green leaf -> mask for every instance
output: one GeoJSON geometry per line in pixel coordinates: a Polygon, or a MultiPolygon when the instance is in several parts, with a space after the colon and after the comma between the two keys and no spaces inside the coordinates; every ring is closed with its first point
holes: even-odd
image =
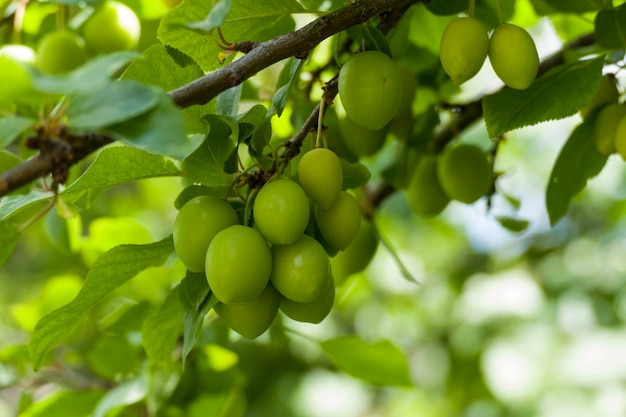
{"type": "Polygon", "coordinates": [[[272,131],[271,126],[271,117],[266,117],[257,127],[253,133],[250,143],[254,155],[261,155],[265,147],[268,145],[271,138],[272,131]]]}
{"type": "Polygon", "coordinates": [[[192,22],[184,25],[192,29],[196,29],[204,31],[209,32],[218,27],[223,23],[230,11],[232,6],[231,0],[222,0],[215,4],[208,15],[204,20],[197,22],[192,22]]]}
{"type": "Polygon", "coordinates": [[[566,1],[560,0],[543,0],[547,3],[557,12],[568,13],[576,13],[581,14],[586,12],[590,12],[594,11],[599,10],[603,7],[602,0],[570,0],[566,1]]]}
{"type": "Polygon", "coordinates": [[[603,56],[595,59],[576,62],[559,67],[538,79],[526,90],[505,89],[497,93],[487,96],[483,100],[483,110],[489,136],[493,138],[498,137],[511,130],[535,124],[546,121],[560,119],[573,115],[590,100],[594,94],[601,75],[604,61],[603,56]]]}
{"type": "Polygon", "coordinates": [[[52,192],[48,191],[33,190],[25,194],[10,195],[0,198],[0,221],[1,221],[26,208],[31,207],[44,201],[51,199],[53,195],[52,192]]]}
{"type": "Polygon", "coordinates": [[[224,173],[224,164],[228,159],[235,145],[230,138],[232,131],[229,121],[222,116],[210,115],[207,118],[210,125],[210,130],[206,140],[190,155],[184,161],[183,168],[191,182],[205,185],[211,187],[230,186],[235,176],[224,173]]]}
{"type": "Polygon", "coordinates": [[[280,118],[286,104],[289,93],[294,82],[296,80],[301,68],[305,61],[297,58],[291,57],[287,62],[281,71],[279,78],[276,92],[272,99],[272,104],[269,110],[269,114],[277,114],[280,118]]]}
{"type": "MultiPolygon", "coordinates": [[[[211,36],[185,27],[188,22],[196,22],[204,20],[211,12],[213,2],[202,0],[185,0],[182,4],[169,12],[162,20],[158,32],[158,37],[164,44],[179,50],[194,59],[204,71],[214,70],[222,66],[217,56],[224,51],[216,44],[211,36]]],[[[244,41],[261,41],[265,40],[255,36],[261,29],[272,26],[286,14],[298,13],[304,10],[301,5],[294,0],[267,0],[263,1],[251,0],[232,0],[231,10],[227,17],[220,26],[226,40],[233,43],[244,41]]],[[[233,53],[229,59],[234,59],[233,53]]]]}
{"type": "Polygon", "coordinates": [[[21,417],[83,417],[89,414],[103,396],[104,392],[100,390],[74,391],[69,391],[63,390],[54,393],[42,400],[32,404],[23,412],[18,415],[21,417]]]}
{"type": "MultiPolygon", "coordinates": [[[[188,58],[182,65],[173,57],[178,51],[172,50],[170,54],[164,45],[159,44],[152,46],[143,52],[142,56],[132,62],[123,75],[123,79],[129,79],[157,86],[166,92],[179,88],[204,75],[200,67],[188,58]]],[[[203,105],[194,105],[183,110],[185,121],[185,126],[187,133],[205,133],[208,125],[202,116],[215,112],[215,100],[203,105]]]]}
{"type": "Polygon", "coordinates": [[[586,186],[587,180],[597,175],[603,168],[607,159],[599,154],[596,149],[593,136],[595,117],[591,114],[585,121],[574,130],[561,150],[550,175],[546,193],[546,204],[551,224],[556,224],[567,212],[571,199],[586,186]]]}
{"type": "Polygon", "coordinates": [[[157,313],[149,317],[144,321],[142,333],[142,343],[147,356],[151,364],[156,367],[169,368],[173,363],[173,352],[182,329],[183,319],[181,312],[181,304],[179,303],[180,291],[180,286],[176,286],[170,293],[157,313]]]}
{"type": "Polygon", "coordinates": [[[74,182],[67,187],[62,193],[66,200],[75,201],[87,192],[94,191],[137,180],[149,178],[181,175],[181,171],[172,160],[164,156],[152,154],[142,150],[125,146],[111,146],[103,149],[85,172],[74,182]]]}
{"type": "Polygon", "coordinates": [[[375,385],[388,386],[412,386],[407,362],[403,353],[388,340],[370,344],[355,336],[346,336],[321,342],[322,348],[339,369],[350,375],[375,385]]]}
{"type": "Polygon", "coordinates": [[[13,115],[8,117],[0,118],[0,150],[11,144],[15,139],[29,128],[35,124],[35,121],[22,117],[13,115]]]}
{"type": "Polygon", "coordinates": [[[0,224],[0,266],[4,265],[10,257],[19,239],[21,231],[12,223],[8,221],[2,221],[0,224]]]}
{"type": "Polygon", "coordinates": [[[393,58],[390,46],[384,34],[376,27],[372,25],[368,24],[363,25],[362,33],[363,39],[367,50],[373,50],[381,52],[393,58]]]}
{"type": "Polygon", "coordinates": [[[356,188],[366,184],[369,180],[371,176],[369,169],[362,164],[357,162],[351,163],[340,157],[343,175],[343,188],[344,190],[352,188],[356,188]]]}
{"type": "Polygon", "coordinates": [[[87,275],[83,286],[78,295],[68,304],[45,315],[37,324],[29,344],[29,349],[32,363],[35,370],[41,367],[45,355],[54,349],[62,340],[67,331],[80,317],[117,288],[145,269],[162,265],[173,251],[173,242],[171,236],[161,241],[147,245],[120,245],[106,252],[95,261],[87,275]]]}
{"type": "Polygon", "coordinates": [[[205,274],[188,272],[186,276],[181,283],[180,298],[179,298],[183,313],[183,323],[184,333],[182,353],[183,362],[196,344],[204,318],[210,310],[217,302],[217,298],[211,295],[205,274]]]}
{"type": "Polygon", "coordinates": [[[624,49],[626,46],[626,4],[625,4],[615,9],[601,10],[596,16],[594,21],[596,42],[600,46],[607,49],[624,49]]]}
{"type": "Polygon", "coordinates": [[[199,146],[199,137],[195,135],[186,135],[183,116],[181,111],[163,91],[159,90],[160,104],[153,110],[140,116],[109,127],[105,129],[114,136],[128,144],[154,153],[166,155],[182,159],[199,146]]]}
{"type": "Polygon", "coordinates": [[[161,90],[130,80],[120,80],[113,82],[107,83],[100,89],[81,93],[71,99],[66,113],[69,125],[73,128],[91,131],[100,129],[128,120],[145,113],[157,106],[161,100],[161,90]]]}
{"type": "Polygon", "coordinates": [[[109,411],[117,408],[134,404],[146,398],[149,388],[149,382],[146,374],[141,374],[134,378],[125,381],[117,385],[108,392],[97,405],[93,412],[89,417],[103,417],[107,416],[109,411]]]}
{"type": "Polygon", "coordinates": [[[468,4],[468,0],[431,0],[425,5],[433,14],[440,15],[455,15],[462,12],[466,11],[468,4]]]}
{"type": "Polygon", "coordinates": [[[242,84],[238,85],[239,86],[229,88],[218,95],[216,99],[217,103],[217,107],[216,114],[223,115],[235,119],[237,116],[242,89],[242,84]]]}
{"type": "Polygon", "coordinates": [[[259,124],[260,125],[265,119],[269,112],[263,105],[257,104],[251,108],[242,116],[238,119],[239,128],[238,143],[242,143],[252,136],[253,133],[259,124]]]}
{"type": "Polygon", "coordinates": [[[519,219],[508,216],[497,216],[496,219],[501,225],[501,226],[510,231],[516,233],[522,232],[526,230],[530,224],[529,220],[519,219]]]}

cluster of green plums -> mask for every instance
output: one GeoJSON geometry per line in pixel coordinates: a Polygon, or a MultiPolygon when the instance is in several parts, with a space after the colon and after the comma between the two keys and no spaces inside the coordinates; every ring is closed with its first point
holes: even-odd
{"type": "Polygon", "coordinates": [[[596,92],[590,101],[580,112],[583,119],[587,119],[591,113],[597,111],[594,127],[593,136],[596,149],[602,155],[607,157],[614,153],[618,152],[625,161],[626,159],[626,105],[619,103],[619,92],[614,77],[606,75],[601,78],[596,92]]]}
{"type": "Polygon", "coordinates": [[[433,217],[442,212],[452,199],[463,203],[470,204],[489,193],[493,185],[492,167],[487,156],[480,147],[469,144],[458,144],[447,147],[441,155],[429,154],[423,155],[420,159],[411,178],[405,194],[410,207],[415,213],[423,217],[433,217]]]}
{"type": "Polygon", "coordinates": [[[443,68],[451,78],[454,84],[458,86],[472,78],[478,73],[487,57],[494,71],[504,84],[515,89],[523,90],[529,87],[537,76],[539,61],[537,50],[534,41],[525,29],[516,25],[508,23],[501,23],[494,31],[490,38],[486,28],[479,20],[473,17],[461,17],[450,22],[443,32],[440,43],[440,58],[443,68]]]}
{"type": "Polygon", "coordinates": [[[343,175],[340,160],[331,150],[316,148],[304,153],[298,165],[298,182],[285,178],[277,178],[263,185],[254,198],[252,206],[252,226],[243,225],[236,211],[227,201],[211,196],[198,196],[188,201],[180,210],[175,221],[173,238],[176,254],[191,272],[205,273],[209,287],[218,301],[213,310],[234,330],[247,338],[256,338],[269,328],[279,310],[292,319],[300,322],[319,323],[328,315],[333,306],[336,284],[331,271],[331,256],[337,255],[337,272],[342,275],[355,273],[365,268],[375,249],[370,228],[361,228],[361,213],[359,204],[353,196],[342,189],[343,175]]]}
{"type": "MultiPolygon", "coordinates": [[[[134,11],[124,4],[114,1],[105,1],[87,18],[77,32],[68,28],[48,33],[42,36],[37,45],[35,51],[31,51],[27,60],[19,57],[11,57],[14,64],[8,64],[4,61],[0,62],[3,75],[7,73],[6,67],[11,67],[9,74],[14,76],[18,85],[27,86],[31,83],[25,69],[20,70],[14,68],[15,64],[31,64],[41,71],[48,74],[62,74],[70,71],[80,66],[86,61],[89,54],[102,54],[133,49],[138,45],[140,34],[140,22],[134,11]]],[[[30,49],[24,45],[20,47],[30,49]]]]}

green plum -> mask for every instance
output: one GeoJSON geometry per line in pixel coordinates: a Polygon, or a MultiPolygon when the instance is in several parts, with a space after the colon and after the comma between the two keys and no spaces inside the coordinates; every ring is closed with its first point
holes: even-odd
{"type": "Polygon", "coordinates": [[[348,277],[364,270],[370,262],[374,255],[378,247],[379,239],[373,226],[370,221],[362,220],[359,231],[353,242],[343,251],[339,252],[335,257],[331,259],[331,266],[333,273],[337,280],[337,284],[340,285],[348,277]]]}
{"type": "Polygon", "coordinates": [[[443,69],[450,77],[455,85],[459,86],[475,76],[480,70],[488,54],[489,46],[489,39],[487,30],[483,24],[478,20],[472,17],[461,17],[450,22],[446,27],[442,35],[440,42],[440,59],[443,69]]]}
{"type": "Polygon", "coordinates": [[[140,22],[134,11],[124,4],[114,1],[105,1],[85,22],[83,28],[83,36],[88,48],[98,53],[109,53],[117,51],[131,50],[137,47],[139,41],[141,30],[140,22]]]}
{"type": "Polygon", "coordinates": [[[492,186],[492,173],[491,166],[486,155],[481,149],[476,146],[467,144],[456,145],[446,149],[441,156],[437,168],[437,172],[440,183],[445,193],[452,199],[468,204],[472,203],[488,193],[492,186]]]}
{"type": "Polygon", "coordinates": [[[339,128],[343,142],[348,150],[359,157],[372,155],[380,150],[384,144],[388,130],[387,126],[377,130],[371,130],[363,127],[353,121],[350,117],[346,116],[339,122],[339,128]]]}
{"type": "Polygon", "coordinates": [[[329,275],[329,282],[325,289],[322,293],[319,298],[311,302],[303,303],[296,302],[284,297],[281,298],[280,305],[280,310],[287,316],[292,319],[300,322],[304,322],[318,324],[327,317],[331,310],[335,299],[335,287],[332,276],[329,275]]]}
{"type": "Polygon", "coordinates": [[[249,301],[237,304],[231,304],[217,303],[214,308],[215,312],[225,321],[228,326],[238,333],[249,339],[255,339],[267,330],[273,322],[278,310],[281,298],[279,293],[270,285],[267,285],[261,293],[255,298],[249,301]]]}
{"type": "Polygon", "coordinates": [[[618,122],[616,127],[614,136],[615,144],[615,148],[622,158],[622,159],[626,161],[626,115],[623,115],[618,122]]]}
{"type": "Polygon", "coordinates": [[[537,75],[539,67],[539,58],[535,44],[532,38],[526,30],[516,25],[506,23],[502,23],[494,31],[489,42],[489,58],[493,69],[500,79],[508,86],[515,89],[523,90],[528,88],[533,82],[537,75]]]}
{"type": "Polygon", "coordinates": [[[267,240],[275,244],[288,245],[298,240],[306,228],[309,220],[310,211],[308,198],[302,188],[295,182],[285,179],[278,179],[264,185],[258,193],[254,201],[253,212],[255,226],[267,240]]]}
{"type": "Polygon", "coordinates": [[[68,72],[82,65],[86,60],[86,55],[84,47],[84,41],[77,35],[67,30],[62,30],[44,35],[39,42],[37,47],[35,64],[38,69],[45,73],[52,74],[60,74],[68,72]]]}
{"type": "MultiPolygon", "coordinates": [[[[626,114],[626,106],[616,103],[606,105],[600,110],[595,121],[593,135],[596,148],[600,154],[607,157],[616,151],[616,148],[620,141],[620,148],[622,147],[621,141],[617,140],[617,128],[620,121],[626,114]]],[[[618,152],[623,153],[618,150],[618,152]]]]}
{"type": "Polygon", "coordinates": [[[361,221],[361,212],[359,204],[352,195],[344,191],[342,191],[334,204],[327,211],[318,206],[315,209],[315,220],[322,237],[334,248],[340,250],[346,249],[354,239],[358,233],[361,221]]]}
{"type": "Polygon", "coordinates": [[[365,51],[352,56],[342,67],[339,76],[338,85],[340,98],[347,115],[357,124],[367,129],[374,130],[379,130],[389,123],[396,113],[402,96],[402,76],[396,63],[387,55],[378,51],[365,51]]]}
{"type": "Polygon", "coordinates": [[[274,245],[271,249],[273,262],[271,276],[271,283],[283,296],[293,301],[304,303],[315,301],[320,297],[329,284],[330,270],[330,263],[329,258],[323,247],[314,239],[307,235],[303,235],[298,241],[289,245],[274,245]]]}
{"type": "Polygon", "coordinates": [[[328,208],[333,204],[342,188],[343,180],[343,176],[341,162],[335,153],[325,148],[316,148],[305,153],[300,160],[298,164],[298,176],[301,187],[309,198],[316,204],[323,208],[328,208]]]}
{"type": "Polygon", "coordinates": [[[439,180],[437,172],[438,162],[438,157],[435,155],[424,155],[419,161],[411,178],[407,189],[405,193],[408,203],[413,212],[423,217],[434,217],[441,213],[449,203],[450,199],[443,189],[439,180]]]}
{"type": "Polygon", "coordinates": [[[590,112],[592,110],[602,105],[608,104],[617,103],[619,98],[619,94],[616,83],[613,79],[614,77],[607,75],[601,77],[597,90],[591,100],[579,111],[582,118],[586,118],[590,112]]]}
{"type": "Polygon", "coordinates": [[[32,92],[33,90],[30,74],[28,72],[21,63],[17,62],[12,58],[7,56],[0,56],[0,74],[3,74],[0,78],[0,102],[12,102],[32,92]]]}
{"type": "Polygon", "coordinates": [[[206,255],[210,242],[218,232],[228,227],[240,223],[235,211],[226,201],[210,196],[200,196],[192,199],[183,206],[176,217],[173,234],[174,246],[176,253],[186,267],[193,272],[204,272],[206,255]]]}
{"type": "Polygon", "coordinates": [[[241,225],[233,225],[217,233],[211,241],[206,256],[205,272],[209,286],[218,300],[225,304],[233,304],[247,302],[257,297],[268,284],[272,268],[272,254],[263,236],[255,229],[241,225]]]}

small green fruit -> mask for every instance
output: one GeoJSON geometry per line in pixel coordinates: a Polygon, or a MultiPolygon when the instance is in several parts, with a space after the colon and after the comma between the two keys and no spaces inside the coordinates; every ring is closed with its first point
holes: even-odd
{"type": "Polygon", "coordinates": [[[296,242],[302,235],[308,224],[310,214],[309,201],[303,189],[295,182],[285,179],[279,179],[265,184],[258,193],[254,201],[253,214],[255,225],[264,237],[274,244],[287,245],[296,242]]]}
{"type": "Polygon", "coordinates": [[[359,204],[352,195],[344,191],[342,191],[333,205],[327,211],[319,207],[315,207],[315,220],[322,237],[334,248],[340,250],[346,249],[354,239],[358,233],[361,221],[361,212],[359,204]]]}
{"type": "Polygon", "coordinates": [[[280,304],[280,310],[287,316],[292,319],[300,322],[304,322],[318,324],[327,317],[331,310],[334,302],[335,294],[335,287],[332,276],[329,275],[329,282],[326,288],[318,299],[307,303],[299,303],[284,297],[282,297],[280,304]]]}
{"type": "Polygon", "coordinates": [[[178,256],[188,269],[193,272],[204,272],[206,255],[210,242],[218,232],[230,226],[238,224],[239,220],[235,210],[225,201],[211,196],[200,196],[192,199],[185,204],[178,213],[174,225],[173,237],[175,250],[178,256]]]}
{"type": "Polygon", "coordinates": [[[106,1],[85,23],[83,27],[83,36],[88,47],[92,50],[98,53],[109,53],[117,51],[132,50],[138,45],[141,29],[140,22],[134,11],[124,4],[114,1],[106,1]]]}
{"type": "Polygon", "coordinates": [[[83,40],[73,33],[65,30],[45,34],[40,41],[37,48],[35,64],[38,69],[45,73],[52,74],[59,74],[68,72],[80,66],[86,61],[86,57],[83,40]]]}
{"type": "Polygon", "coordinates": [[[218,300],[225,304],[233,304],[247,302],[257,297],[268,284],[272,268],[272,256],[269,248],[263,236],[256,230],[242,225],[233,225],[216,234],[210,244],[206,256],[205,270],[209,286],[218,300]]]}
{"type": "Polygon", "coordinates": [[[308,197],[316,204],[324,208],[328,208],[333,204],[342,188],[343,180],[343,176],[341,162],[335,153],[325,148],[317,148],[311,150],[303,155],[298,165],[298,174],[300,185],[308,197]]]}
{"type": "Polygon", "coordinates": [[[357,124],[367,129],[374,130],[379,130],[389,123],[396,113],[399,105],[402,93],[402,77],[397,65],[391,58],[382,52],[374,51],[366,51],[352,56],[344,65],[339,73],[338,87],[340,98],[347,115],[357,124]]]}
{"type": "Polygon", "coordinates": [[[492,35],[489,44],[489,58],[492,66],[495,72],[502,81],[508,86],[515,89],[523,90],[529,87],[535,79],[537,75],[539,67],[539,59],[536,47],[532,38],[527,31],[520,27],[512,24],[504,23],[498,26],[492,35]]]}
{"type": "Polygon", "coordinates": [[[492,173],[490,164],[484,152],[476,146],[465,144],[450,147],[444,151],[440,158],[437,170],[438,177],[441,185],[444,191],[450,198],[467,204],[471,204],[488,193],[492,185],[492,173]]]}
{"type": "Polygon", "coordinates": [[[215,305],[214,309],[217,314],[225,321],[228,326],[238,333],[249,339],[253,339],[259,336],[267,330],[272,323],[277,313],[280,302],[280,295],[271,285],[267,285],[258,297],[246,302],[237,304],[227,304],[219,303],[215,305]]]}
{"type": "Polygon", "coordinates": [[[617,125],[615,131],[615,147],[617,152],[621,155],[622,159],[626,161],[626,115],[622,116],[617,125]]]}
{"type": "Polygon", "coordinates": [[[271,248],[273,263],[271,277],[272,285],[285,297],[293,301],[304,303],[315,301],[320,297],[329,284],[330,270],[330,263],[329,258],[322,246],[314,238],[304,234],[298,241],[290,245],[275,245],[271,248]]]}
{"type": "Polygon", "coordinates": [[[620,147],[622,147],[622,141],[617,139],[617,129],[620,122],[626,114],[626,106],[615,103],[607,105],[600,110],[594,124],[594,141],[596,148],[600,154],[607,157],[617,150],[618,142],[620,147]]]}
{"type": "Polygon", "coordinates": [[[411,209],[420,216],[425,217],[434,217],[441,213],[449,203],[450,199],[443,189],[439,180],[437,172],[438,162],[438,157],[435,155],[425,155],[419,161],[409,183],[406,193],[406,198],[411,209]]]}
{"type": "Polygon", "coordinates": [[[379,239],[370,221],[363,220],[361,223],[359,231],[353,242],[343,251],[339,252],[335,257],[331,259],[331,265],[333,273],[339,285],[348,277],[364,270],[370,262],[376,252],[379,243],[379,239]]]}
{"type": "Polygon", "coordinates": [[[339,128],[343,142],[350,152],[358,156],[368,156],[373,154],[380,150],[384,144],[387,134],[388,129],[386,126],[377,130],[371,130],[363,127],[354,122],[350,117],[346,116],[340,121],[339,128]]]}
{"type": "Polygon", "coordinates": [[[32,84],[30,75],[24,67],[22,63],[16,62],[14,59],[7,56],[0,56],[0,74],[3,74],[0,78],[0,102],[12,102],[19,99],[23,96],[32,92],[32,84]]]}
{"type": "Polygon", "coordinates": [[[487,56],[489,48],[489,39],[487,31],[483,24],[477,19],[470,17],[462,17],[454,20],[449,23],[443,32],[440,43],[440,58],[442,66],[445,71],[451,78],[454,84],[459,86],[473,77],[479,72],[487,56]]]}
{"type": "Polygon", "coordinates": [[[617,103],[619,96],[616,84],[609,75],[601,76],[597,90],[591,100],[579,111],[582,118],[586,118],[590,112],[590,111],[599,106],[606,104],[617,103]]]}

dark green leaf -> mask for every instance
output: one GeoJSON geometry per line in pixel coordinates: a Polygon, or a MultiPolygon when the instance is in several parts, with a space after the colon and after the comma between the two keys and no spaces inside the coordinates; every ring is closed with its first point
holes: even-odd
{"type": "Polygon", "coordinates": [[[408,386],[412,385],[407,362],[403,353],[388,340],[370,344],[355,336],[346,336],[321,342],[321,346],[338,368],[350,375],[376,385],[387,386],[408,386]]]}
{"type": "Polygon", "coordinates": [[[45,315],[37,324],[29,344],[30,355],[34,369],[39,369],[46,354],[55,348],[62,340],[70,327],[84,314],[114,290],[145,269],[163,264],[173,251],[173,242],[171,236],[161,241],[147,245],[123,245],[115,247],[102,255],[95,261],[87,275],[83,287],[77,296],[68,304],[45,315]]]}
{"type": "Polygon", "coordinates": [[[527,220],[519,219],[507,216],[497,216],[496,219],[501,225],[503,227],[511,232],[518,233],[522,232],[526,230],[531,223],[527,220]]]}
{"type": "Polygon", "coordinates": [[[561,150],[550,175],[546,193],[546,204],[551,224],[553,225],[567,213],[571,199],[586,186],[587,180],[597,175],[603,168],[607,159],[599,154],[596,149],[593,136],[595,116],[591,114],[588,119],[574,130],[561,150]]]}
{"type": "Polygon", "coordinates": [[[192,29],[196,29],[204,31],[209,32],[218,27],[222,24],[229,13],[232,7],[231,0],[222,0],[215,4],[208,15],[204,20],[197,22],[191,22],[186,24],[186,26],[192,29]]]}
{"type": "Polygon", "coordinates": [[[368,24],[363,25],[362,33],[363,39],[365,44],[366,50],[370,50],[379,51],[393,58],[390,46],[384,34],[376,27],[372,25],[368,24]]]}
{"type": "Polygon", "coordinates": [[[254,132],[251,139],[250,144],[252,148],[255,152],[258,155],[262,154],[263,150],[268,144],[271,138],[272,131],[271,128],[271,118],[267,117],[257,126],[254,132]]]}
{"type": "Polygon", "coordinates": [[[160,308],[158,312],[144,321],[142,333],[142,343],[147,356],[152,366],[163,368],[167,368],[173,365],[173,351],[176,345],[178,338],[182,331],[183,322],[183,318],[179,301],[180,291],[180,286],[176,286],[170,293],[160,308]]]}
{"type": "Polygon", "coordinates": [[[81,93],[71,99],[67,111],[68,124],[73,128],[90,131],[100,129],[128,120],[145,113],[157,106],[161,100],[161,90],[129,80],[120,80],[113,82],[107,83],[98,90],[81,93]]]}
{"type": "Polygon", "coordinates": [[[4,265],[10,257],[19,239],[21,231],[12,223],[8,221],[2,221],[0,224],[0,266],[4,265]]]}
{"type": "Polygon", "coordinates": [[[557,12],[568,13],[581,13],[590,12],[594,11],[599,10],[603,7],[602,0],[570,0],[566,1],[560,0],[543,0],[548,4],[557,12]]]}
{"type": "Polygon", "coordinates": [[[182,355],[184,361],[196,344],[204,318],[213,306],[217,303],[217,299],[211,295],[205,274],[188,272],[186,276],[181,283],[180,298],[180,305],[182,306],[184,335],[182,355]]]}
{"type": "Polygon", "coordinates": [[[561,66],[538,79],[526,90],[505,89],[497,93],[487,96],[483,100],[484,116],[490,138],[494,138],[514,129],[535,124],[546,121],[560,119],[573,115],[591,99],[597,88],[605,58],[601,57],[592,60],[580,61],[561,66]]]}
{"type": "Polygon", "coordinates": [[[367,167],[357,162],[351,163],[342,158],[340,160],[342,166],[343,176],[343,189],[356,188],[366,184],[370,178],[371,174],[367,167]]]}
{"type": "Polygon", "coordinates": [[[467,11],[468,5],[468,0],[431,0],[425,5],[433,14],[440,15],[455,15],[464,11],[467,11]]]}
{"type": "Polygon", "coordinates": [[[597,44],[602,47],[608,49],[624,49],[626,46],[626,4],[625,4],[615,9],[601,10],[596,16],[594,21],[595,29],[594,31],[597,44]]]}
{"type": "Polygon", "coordinates": [[[6,117],[0,118],[0,150],[11,144],[14,140],[31,126],[35,124],[33,120],[15,115],[6,117]]]}

